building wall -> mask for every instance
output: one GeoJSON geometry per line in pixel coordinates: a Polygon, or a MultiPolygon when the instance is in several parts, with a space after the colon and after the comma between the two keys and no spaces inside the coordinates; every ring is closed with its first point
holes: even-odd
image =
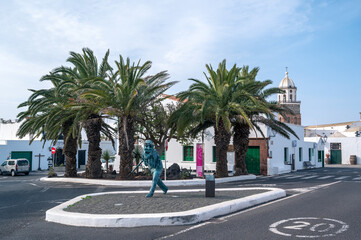
{"type": "MultiPolygon", "coordinates": [[[[271,175],[291,172],[291,166],[287,163],[284,162],[284,149],[286,146],[289,150],[289,155],[295,154],[295,170],[304,169],[303,164],[304,161],[308,161],[308,148],[313,149],[313,156],[311,156],[311,163],[316,165],[316,167],[322,167],[322,162],[317,162],[317,142],[305,142],[303,136],[304,132],[304,128],[298,125],[288,124],[288,126],[292,128],[300,138],[299,140],[292,135],[289,140],[278,134],[275,134],[267,127],[263,125],[260,126],[266,138],[266,142],[263,138],[260,132],[251,131],[250,136],[250,141],[249,146],[260,146],[260,172],[264,175],[271,175]],[[302,154],[303,158],[299,162],[299,147],[302,147],[302,154]],[[297,146],[292,148],[292,141],[296,141],[297,146]]],[[[178,164],[183,168],[194,170],[196,169],[196,145],[203,143],[199,140],[197,140],[191,144],[193,147],[193,161],[184,161],[183,145],[182,145],[172,138],[168,145],[168,151],[166,152],[167,168],[174,163],[178,164]]],[[[215,171],[216,167],[216,163],[213,160],[214,134],[213,127],[206,130],[209,134],[204,139],[204,167],[205,171],[215,171]]],[[[233,142],[231,140],[227,156],[228,171],[231,172],[234,170],[234,157],[233,142]]],[[[118,172],[120,159],[118,155],[115,162],[115,168],[118,172]]],[[[163,167],[165,163],[163,160],[163,167]]]]}
{"type": "MultiPolygon", "coordinates": [[[[11,156],[11,151],[23,151],[32,152],[32,170],[37,170],[39,165],[39,158],[34,156],[39,154],[46,156],[40,158],[40,169],[48,169],[48,162],[47,160],[49,157],[52,158],[50,141],[43,146],[43,142],[37,140],[33,141],[30,146],[28,140],[4,140],[0,142],[0,163],[7,159],[11,156]]],[[[116,151],[114,150],[110,141],[101,141],[100,146],[103,150],[107,149],[115,153],[116,151]]],[[[88,141],[83,141],[82,147],[77,150],[86,150],[85,161],[87,161],[88,153],[88,141]]],[[[59,141],[55,147],[58,148],[62,148],[63,146],[62,141],[59,141]]],[[[78,155],[77,158],[78,160],[78,155]]]]}
{"type": "Polygon", "coordinates": [[[291,157],[294,153],[295,170],[299,170],[304,169],[303,162],[309,161],[309,156],[308,149],[311,149],[311,153],[313,150],[313,155],[311,155],[311,163],[317,167],[322,167],[322,162],[317,161],[317,142],[309,142],[305,141],[303,136],[304,128],[301,126],[290,124],[287,125],[292,128],[300,139],[298,139],[294,136],[290,134],[290,139],[285,138],[279,134],[270,135],[269,144],[269,156],[267,164],[267,175],[273,175],[278,174],[287,173],[292,171],[292,165],[291,157]],[[285,162],[285,148],[288,148],[287,162],[285,162]],[[302,148],[301,160],[299,154],[299,148],[302,148]],[[292,145],[294,140],[296,143],[295,147],[292,145]]]}
{"type": "Polygon", "coordinates": [[[357,160],[357,164],[361,164],[361,138],[359,137],[346,137],[348,138],[342,137],[344,138],[328,138],[326,143],[325,146],[325,154],[330,152],[330,143],[341,143],[341,148],[342,164],[350,164],[350,155],[356,155],[357,160]]]}

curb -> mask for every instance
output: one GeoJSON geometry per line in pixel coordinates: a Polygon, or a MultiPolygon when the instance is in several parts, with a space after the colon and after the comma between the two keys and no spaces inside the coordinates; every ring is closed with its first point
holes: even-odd
{"type": "MultiPolygon", "coordinates": [[[[217,191],[244,190],[269,190],[268,192],[256,194],[246,197],[228,201],[203,207],[186,211],[180,212],[145,214],[89,214],[69,212],[64,211],[63,209],[70,205],[82,200],[83,197],[100,195],[105,194],[121,194],[146,193],[149,191],[131,191],[127,192],[123,191],[103,193],[86,194],[75,198],[59,205],[47,211],[45,220],[51,222],[74,226],[93,227],[129,227],[152,226],[166,226],[195,224],[196,223],[208,220],[214,217],[225,215],[266,202],[287,196],[285,190],[277,188],[234,188],[232,189],[217,189],[217,191]]],[[[177,190],[169,191],[169,193],[174,192],[204,191],[204,189],[193,189],[191,190],[177,190]]]]}
{"type": "MultiPolygon", "coordinates": [[[[40,179],[41,181],[54,182],[80,183],[85,184],[90,184],[110,186],[134,187],[150,187],[153,181],[149,180],[124,181],[122,180],[104,180],[96,179],[74,178],[52,178],[44,177],[40,179]]],[[[186,186],[205,185],[205,179],[193,179],[191,180],[170,180],[164,181],[167,186],[186,186]]],[[[223,183],[236,181],[251,180],[256,179],[256,175],[243,175],[245,176],[240,176],[221,178],[216,178],[214,183],[223,183]]]]}

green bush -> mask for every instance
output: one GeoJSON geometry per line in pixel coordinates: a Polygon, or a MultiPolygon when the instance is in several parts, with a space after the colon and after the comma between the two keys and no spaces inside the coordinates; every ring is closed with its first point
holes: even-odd
{"type": "Polygon", "coordinates": [[[55,177],[57,176],[56,172],[55,172],[53,167],[50,167],[48,174],[48,178],[55,177]]]}

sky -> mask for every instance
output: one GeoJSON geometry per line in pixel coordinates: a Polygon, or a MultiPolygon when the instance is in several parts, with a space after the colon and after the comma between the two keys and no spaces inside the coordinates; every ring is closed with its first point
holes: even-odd
{"type": "Polygon", "coordinates": [[[170,80],[180,81],[166,93],[173,94],[187,89],[191,83],[190,78],[204,80],[205,63],[215,67],[225,58],[229,68],[234,64],[260,68],[257,80],[273,80],[273,87],[277,87],[284,76],[287,66],[290,79],[294,81],[297,88],[297,100],[301,101],[302,126],[360,120],[361,86],[361,2],[357,0],[286,0],[241,0],[237,1],[225,0],[189,0],[148,0],[126,1],[96,0],[0,1],[0,119],[15,119],[20,110],[16,107],[30,96],[29,89],[41,89],[50,87],[49,83],[38,80],[53,69],[62,65],[69,65],[66,61],[70,51],[79,52],[85,47],[92,49],[100,62],[109,48],[111,65],[122,56],[137,62],[150,60],[153,64],[149,74],[167,70],[170,75],[170,80]]]}

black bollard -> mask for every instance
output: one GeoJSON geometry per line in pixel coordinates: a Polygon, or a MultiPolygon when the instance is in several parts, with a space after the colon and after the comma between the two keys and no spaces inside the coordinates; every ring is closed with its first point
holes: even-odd
{"type": "Polygon", "coordinates": [[[205,197],[215,197],[215,179],[213,174],[208,174],[210,175],[205,175],[206,180],[205,191],[205,197]]]}

